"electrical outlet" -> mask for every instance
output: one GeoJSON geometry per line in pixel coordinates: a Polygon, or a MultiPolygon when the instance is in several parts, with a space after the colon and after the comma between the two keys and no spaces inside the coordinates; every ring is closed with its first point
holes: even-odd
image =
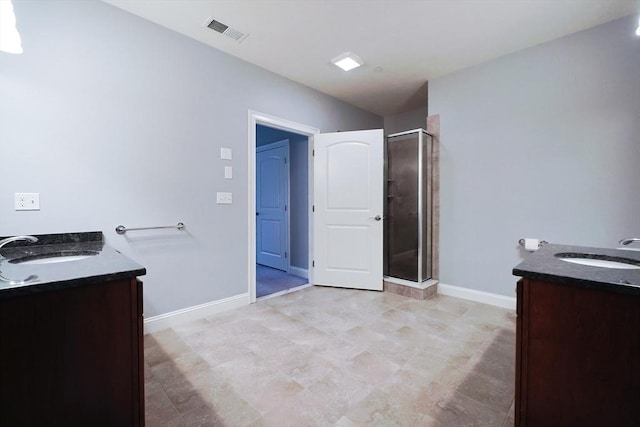
{"type": "Polygon", "coordinates": [[[15,200],[14,205],[16,211],[27,211],[40,210],[40,206],[39,193],[15,193],[15,200]]]}
{"type": "Polygon", "coordinates": [[[233,175],[232,166],[225,166],[224,169],[224,178],[227,179],[232,179],[233,177],[233,175]]]}
{"type": "Polygon", "coordinates": [[[228,192],[217,192],[217,204],[232,204],[232,193],[228,192]]]}

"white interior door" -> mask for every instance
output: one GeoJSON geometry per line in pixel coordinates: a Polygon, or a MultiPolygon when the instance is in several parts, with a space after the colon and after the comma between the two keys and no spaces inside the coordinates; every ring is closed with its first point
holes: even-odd
{"type": "Polygon", "coordinates": [[[384,141],[383,129],[322,134],[314,136],[314,243],[313,284],[341,287],[376,290],[383,290],[383,205],[384,157],[383,153],[384,141]]]}
{"type": "Polygon", "coordinates": [[[289,140],[284,140],[256,148],[256,263],[285,271],[288,271],[288,217],[289,177],[287,159],[289,155],[289,140]]]}

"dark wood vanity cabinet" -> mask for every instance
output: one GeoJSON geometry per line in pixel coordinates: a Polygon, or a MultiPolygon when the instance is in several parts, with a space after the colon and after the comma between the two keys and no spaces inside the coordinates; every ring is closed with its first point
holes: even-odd
{"type": "Polygon", "coordinates": [[[515,426],[617,426],[640,426],[640,296],[590,288],[523,278],[517,283],[516,381],[515,426]]]}
{"type": "Polygon", "coordinates": [[[66,288],[62,286],[53,290],[14,297],[0,299],[0,426],[144,426],[143,322],[142,315],[142,284],[135,277],[66,288]]]}

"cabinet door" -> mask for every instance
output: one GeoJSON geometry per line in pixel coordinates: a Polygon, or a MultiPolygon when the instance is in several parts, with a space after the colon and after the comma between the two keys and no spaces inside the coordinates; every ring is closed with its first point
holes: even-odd
{"type": "Polygon", "coordinates": [[[520,339],[518,349],[520,354],[518,363],[519,385],[516,398],[518,403],[516,421],[521,426],[631,426],[640,426],[640,333],[640,297],[526,279],[522,288],[520,311],[518,318],[520,339]]]}
{"type": "Polygon", "coordinates": [[[2,383],[0,398],[0,426],[137,426],[144,415],[144,406],[140,404],[140,395],[143,391],[140,379],[141,369],[140,335],[138,311],[138,289],[134,278],[63,289],[0,301],[0,319],[2,331],[0,335],[0,376],[2,383]]]}
{"type": "Polygon", "coordinates": [[[134,419],[133,426],[145,426],[145,420],[144,370],[144,340],[143,336],[144,332],[143,301],[143,284],[140,280],[136,279],[136,285],[131,287],[133,294],[132,300],[136,303],[132,304],[132,308],[136,321],[131,324],[136,328],[132,332],[133,341],[132,346],[134,353],[134,363],[137,373],[134,372],[133,379],[133,392],[134,406],[133,415],[134,419]]]}
{"type": "Polygon", "coordinates": [[[526,411],[526,382],[523,381],[523,369],[523,365],[526,365],[526,350],[523,349],[523,334],[525,330],[523,327],[523,306],[524,302],[523,298],[525,283],[524,279],[520,279],[517,283],[516,288],[517,301],[516,310],[517,319],[516,320],[516,355],[515,390],[515,427],[527,425],[522,419],[526,411]]]}

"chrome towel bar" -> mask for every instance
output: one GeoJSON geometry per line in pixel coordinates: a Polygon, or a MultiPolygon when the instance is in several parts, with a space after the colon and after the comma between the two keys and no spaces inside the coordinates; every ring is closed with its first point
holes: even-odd
{"type": "Polygon", "coordinates": [[[182,222],[178,222],[177,225],[167,226],[144,227],[132,228],[126,228],[126,227],[122,225],[116,226],[115,230],[117,234],[124,234],[128,231],[148,230],[155,229],[162,229],[175,228],[179,230],[184,230],[185,226],[182,222]]]}

